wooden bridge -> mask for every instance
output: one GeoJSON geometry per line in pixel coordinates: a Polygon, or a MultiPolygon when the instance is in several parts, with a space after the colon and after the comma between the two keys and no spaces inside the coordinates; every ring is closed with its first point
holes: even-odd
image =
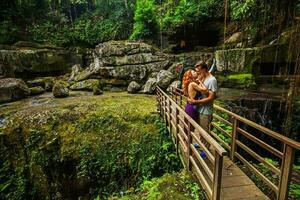
{"type": "Polygon", "coordinates": [[[185,112],[183,108],[186,101],[186,97],[182,96],[180,90],[174,88],[169,94],[157,87],[157,95],[158,111],[165,120],[167,128],[171,134],[178,153],[185,167],[193,173],[203,188],[208,199],[242,199],[253,200],[274,199],[283,200],[288,199],[288,191],[295,150],[300,150],[300,143],[286,137],[214,104],[215,113],[213,115],[213,121],[211,124],[209,134],[203,129],[189,116],[185,112]],[[234,162],[243,163],[246,168],[271,191],[273,191],[275,195],[271,197],[267,197],[239,167],[234,162]],[[261,150],[270,157],[278,162],[276,163],[269,162],[259,153],[261,150]],[[264,140],[246,130],[248,130],[258,131],[264,140]],[[258,169],[257,162],[264,166],[264,172],[258,169]],[[250,141],[254,145],[248,145],[250,141]],[[266,174],[271,174],[272,178],[266,174]]]}

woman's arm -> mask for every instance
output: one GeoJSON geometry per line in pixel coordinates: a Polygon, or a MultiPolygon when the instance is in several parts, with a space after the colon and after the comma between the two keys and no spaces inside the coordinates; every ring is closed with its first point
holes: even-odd
{"type": "Polygon", "coordinates": [[[207,87],[205,87],[203,83],[200,81],[199,85],[195,83],[191,83],[190,85],[192,86],[195,91],[198,91],[202,93],[207,94],[209,90],[208,91],[207,87]]]}

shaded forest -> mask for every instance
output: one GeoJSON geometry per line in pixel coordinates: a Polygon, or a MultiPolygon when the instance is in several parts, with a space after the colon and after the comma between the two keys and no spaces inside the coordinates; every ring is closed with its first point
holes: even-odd
{"type": "Polygon", "coordinates": [[[248,0],[244,1],[236,0],[229,1],[217,0],[136,0],[68,0],[64,1],[58,0],[3,0],[0,4],[0,43],[14,43],[21,40],[52,44],[62,46],[85,46],[92,47],[101,42],[112,40],[128,39],[133,40],[145,40],[165,49],[171,44],[188,49],[197,46],[215,46],[220,45],[233,33],[240,31],[245,31],[244,37],[249,41],[249,45],[268,43],[275,39],[282,31],[296,24],[300,13],[300,2],[292,0],[248,0]],[[206,40],[207,36],[213,36],[206,40]]]}

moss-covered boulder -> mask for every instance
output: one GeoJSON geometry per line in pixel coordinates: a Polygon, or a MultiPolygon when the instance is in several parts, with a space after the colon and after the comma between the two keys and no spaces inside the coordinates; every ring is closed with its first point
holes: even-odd
{"type": "Polygon", "coordinates": [[[35,87],[28,88],[30,89],[30,95],[36,95],[41,94],[45,92],[45,89],[43,87],[39,86],[35,87]]]}
{"type": "Polygon", "coordinates": [[[141,85],[134,81],[133,81],[128,85],[127,92],[130,93],[136,93],[141,89],[141,85]]]}
{"type": "Polygon", "coordinates": [[[20,101],[5,105],[0,110],[0,117],[1,121],[0,128],[0,184],[1,191],[0,199],[93,199],[98,196],[102,199],[115,193],[130,190],[130,188],[137,188],[140,183],[162,175],[167,172],[177,171],[182,167],[174,149],[174,145],[170,139],[169,134],[165,132],[165,126],[159,119],[155,111],[155,97],[146,95],[135,95],[124,93],[105,93],[100,96],[95,96],[88,92],[72,92],[71,98],[62,99],[53,98],[47,93],[40,95],[32,101],[20,101]]]}
{"type": "Polygon", "coordinates": [[[157,75],[157,85],[164,89],[168,89],[167,88],[172,82],[175,78],[174,74],[173,74],[169,71],[165,70],[161,70],[157,75]]]}
{"type": "Polygon", "coordinates": [[[53,96],[57,98],[64,98],[68,96],[69,96],[69,90],[64,82],[59,81],[55,83],[52,90],[53,96]]]}
{"type": "Polygon", "coordinates": [[[148,94],[154,94],[155,92],[155,91],[157,84],[157,79],[155,78],[149,78],[143,87],[143,93],[148,94]]]}
{"type": "Polygon", "coordinates": [[[23,80],[19,79],[11,78],[3,78],[5,79],[0,79],[0,103],[18,100],[24,98],[30,94],[30,91],[28,87],[23,80]]]}
{"type": "Polygon", "coordinates": [[[72,85],[70,87],[71,90],[80,90],[93,91],[94,88],[101,88],[101,82],[97,79],[88,79],[83,81],[77,82],[76,82],[72,85]]]}

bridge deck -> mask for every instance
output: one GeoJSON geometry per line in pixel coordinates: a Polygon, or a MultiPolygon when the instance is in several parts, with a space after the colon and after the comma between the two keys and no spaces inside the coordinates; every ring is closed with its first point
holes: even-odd
{"type": "Polygon", "coordinates": [[[257,187],[246,175],[242,170],[227,157],[225,157],[223,163],[222,181],[221,192],[221,199],[224,200],[235,200],[239,199],[254,200],[265,200],[270,199],[262,192],[257,187]]]}

